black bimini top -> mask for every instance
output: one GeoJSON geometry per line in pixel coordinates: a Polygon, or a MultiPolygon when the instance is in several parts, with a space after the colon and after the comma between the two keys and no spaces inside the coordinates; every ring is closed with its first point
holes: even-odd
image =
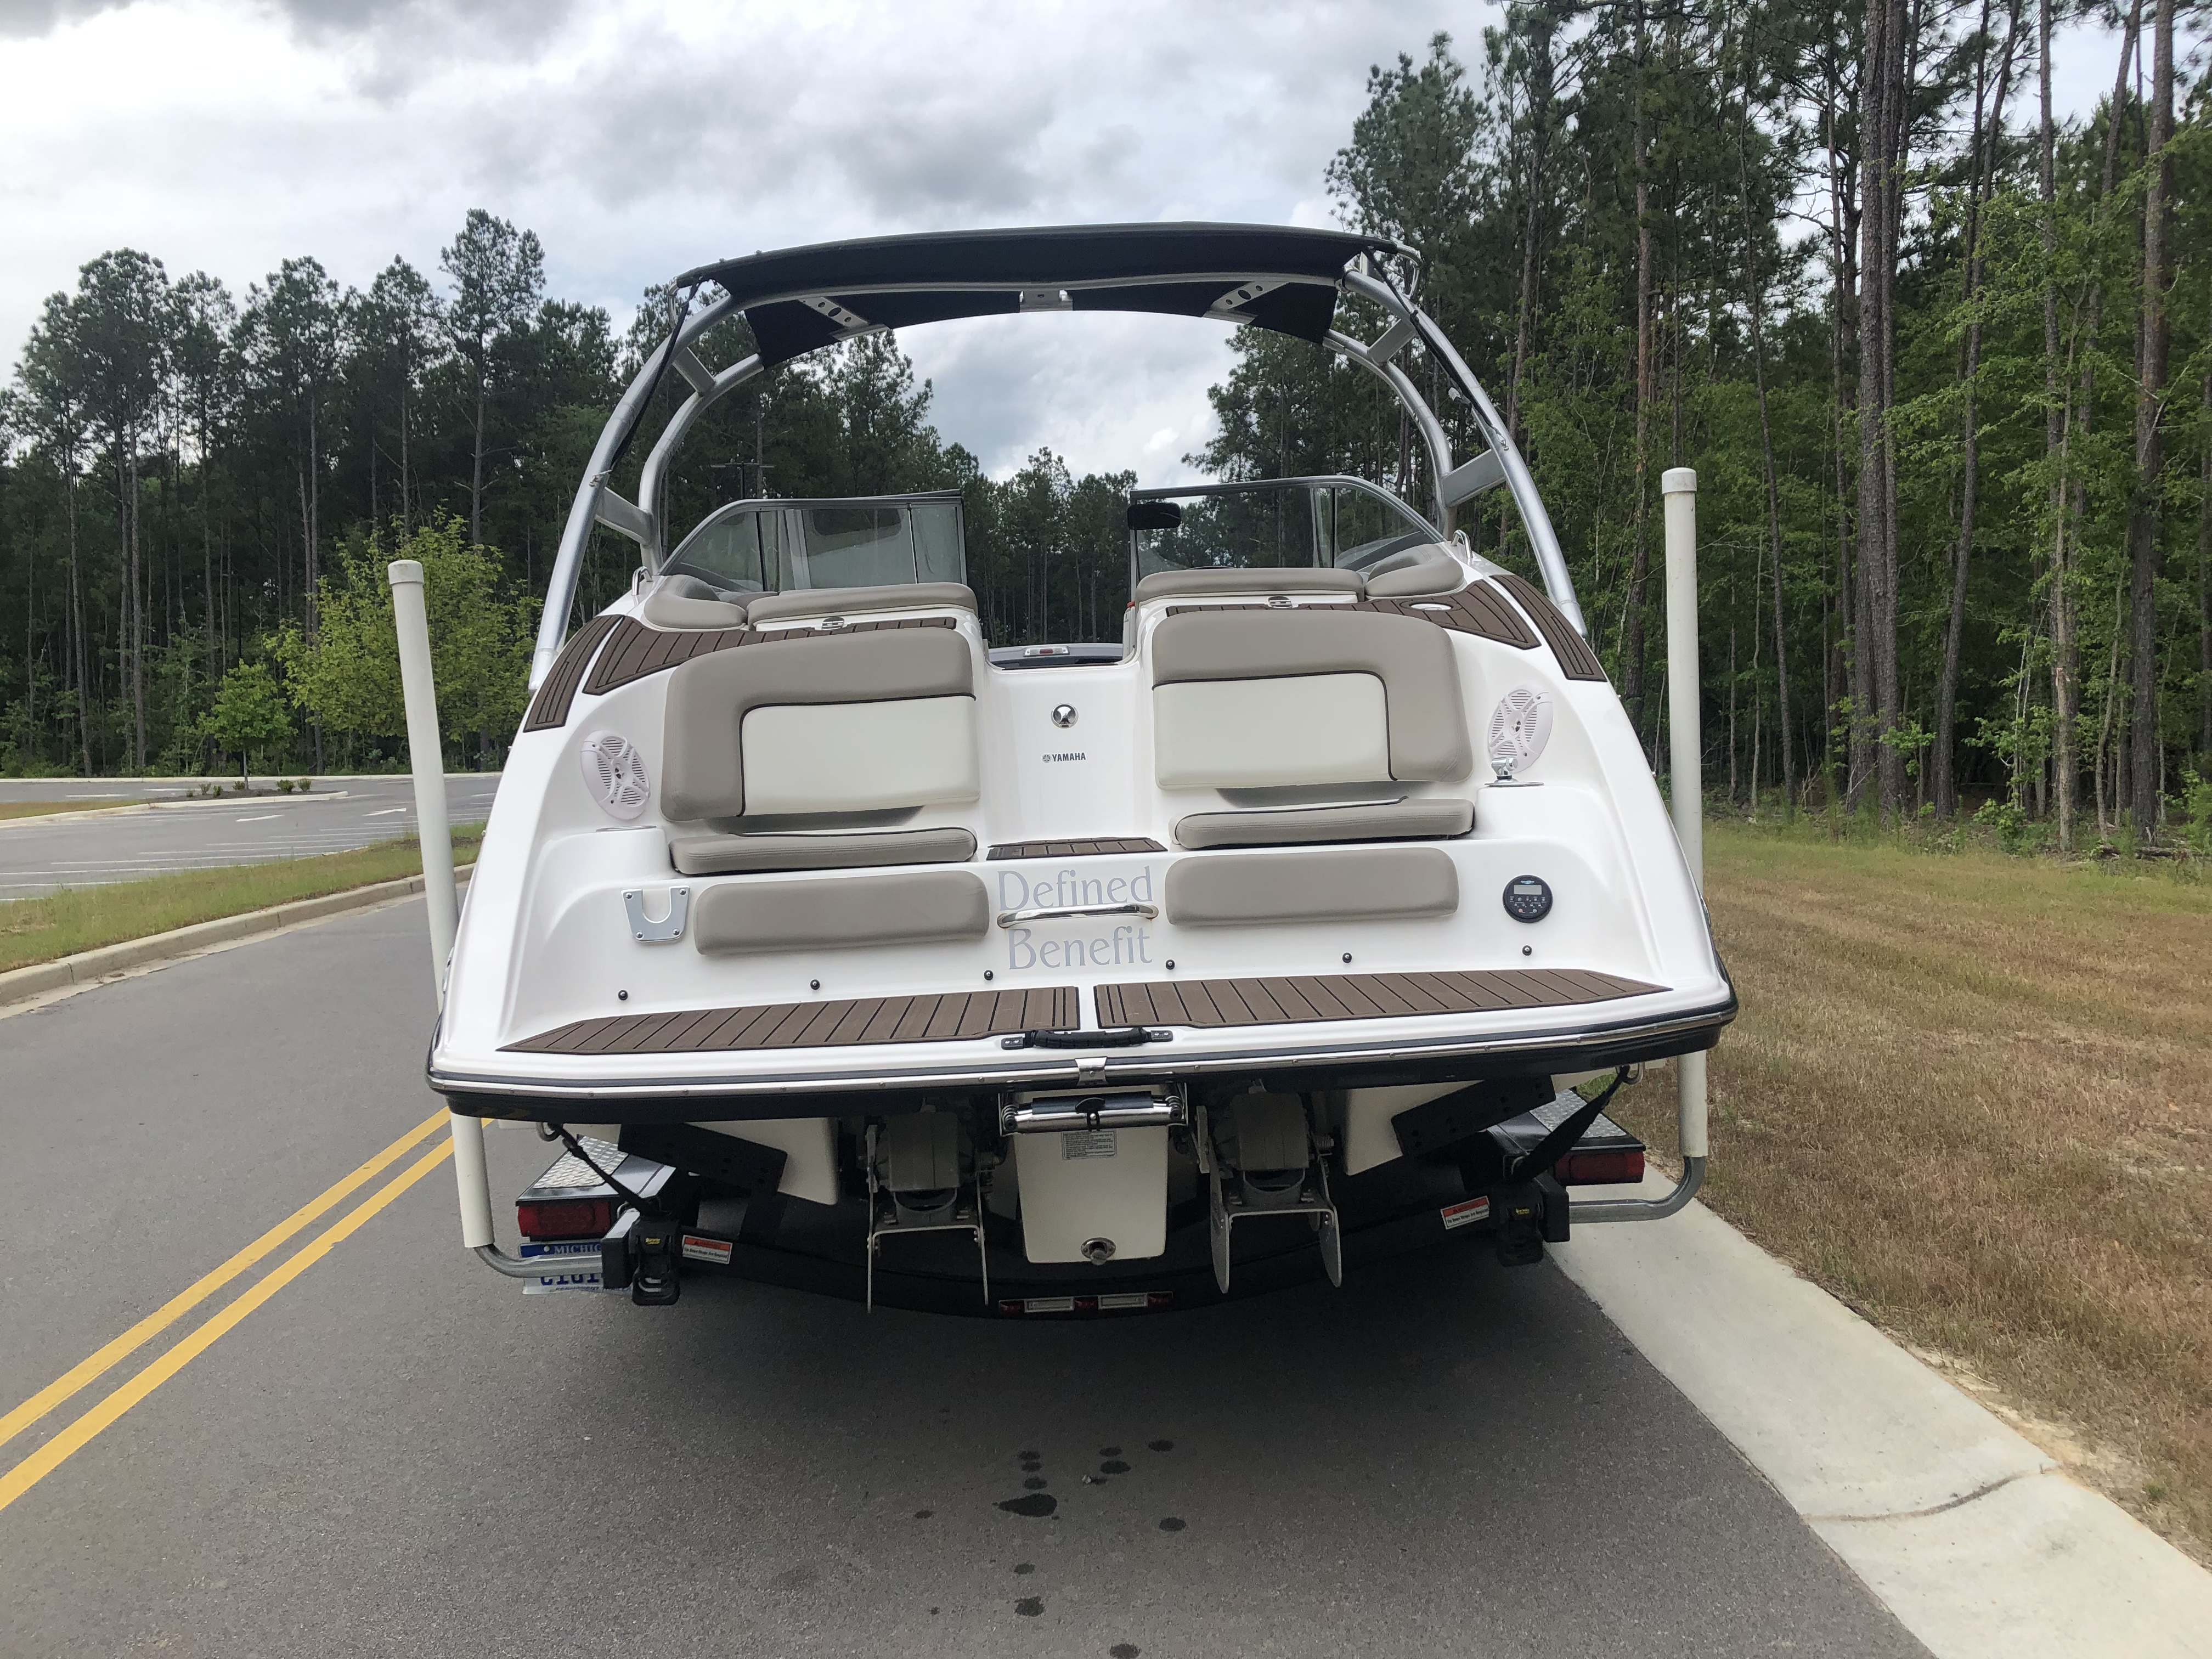
{"type": "Polygon", "coordinates": [[[744,313],[765,363],[780,363],[870,327],[896,328],[967,317],[1049,310],[1149,312],[1249,323],[1319,343],[1332,326],[1339,281],[1352,259],[1365,253],[1405,254],[1409,251],[1390,239],[1339,231],[1233,224],[1146,223],[913,234],[822,244],[701,265],[676,280],[679,289],[709,281],[720,286],[744,313]]]}

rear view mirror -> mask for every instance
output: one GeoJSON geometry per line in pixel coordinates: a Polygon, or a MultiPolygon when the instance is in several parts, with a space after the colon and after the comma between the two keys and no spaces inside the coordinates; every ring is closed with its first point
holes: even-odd
{"type": "Polygon", "coordinates": [[[1163,531],[1178,529],[1182,522],[1182,510],[1179,503],[1166,500],[1144,500],[1133,502],[1128,507],[1127,517],[1128,527],[1133,531],[1163,531]]]}

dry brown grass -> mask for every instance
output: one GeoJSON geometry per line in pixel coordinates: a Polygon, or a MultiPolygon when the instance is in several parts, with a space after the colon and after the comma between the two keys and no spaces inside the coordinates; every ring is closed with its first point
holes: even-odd
{"type": "MultiPolygon", "coordinates": [[[[2050,1450],[2201,1559],[2212,1559],[2212,888],[2129,867],[2088,869],[1978,851],[1949,854],[1788,838],[1718,824],[1708,829],[1708,903],[1744,1010],[1713,1057],[1710,1205],[1759,1243],[2004,1407],[2050,1450]]],[[[1671,1073],[1638,1088],[1624,1114],[1661,1149],[1673,1146],[1671,1073]]]]}
{"type": "MultiPolygon", "coordinates": [[[[420,845],[410,836],[339,854],[166,874],[141,880],[66,890],[45,897],[0,902],[0,971],[275,905],[421,873],[420,845]]],[[[453,835],[457,856],[465,859],[481,842],[481,825],[459,827],[453,835]]]]}

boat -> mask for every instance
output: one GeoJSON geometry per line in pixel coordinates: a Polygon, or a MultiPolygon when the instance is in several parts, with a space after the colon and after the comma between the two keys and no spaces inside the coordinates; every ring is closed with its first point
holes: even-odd
{"type": "Polygon", "coordinates": [[[1554,532],[1504,423],[1460,355],[1416,302],[1413,256],[1387,239],[1337,230],[1154,223],[883,237],[727,258],[680,276],[672,329],[611,413],[578,490],[551,574],[532,683],[453,940],[428,1076],[461,1123],[534,1124],[561,1154],[517,1202],[523,1255],[471,1235],[479,1255],[533,1287],[626,1290],[639,1303],[674,1301],[686,1276],[719,1272],[906,1307],[1024,1317],[1136,1315],[1357,1273],[1361,1262],[1461,1234],[1488,1236],[1507,1262],[1536,1261],[1577,1221],[1661,1218],[1688,1201],[1705,1168],[1701,1141],[1667,1196],[1607,1198],[1585,1190],[1643,1178],[1644,1145],[1603,1113],[1621,1083],[1653,1061],[1698,1062],[1737,1009],[1675,823],[1587,632],[1554,532]],[[875,330],[1070,309],[1159,313],[1322,343],[1391,388],[1426,453],[1419,503],[1355,477],[1298,477],[1137,489],[1127,502],[1129,594],[1120,640],[1011,644],[986,638],[967,577],[959,493],[729,501],[679,535],[657,507],[672,458],[714,403],[766,369],[875,330]],[[604,526],[638,547],[630,589],[594,617],[573,616],[586,544],[604,526]],[[1514,552],[1477,553],[1455,514],[1498,488],[1516,509],[1514,552]],[[633,501],[610,482],[663,382],[689,389],[650,445],[633,501]],[[1464,456],[1401,358],[1418,345],[1475,443],[1464,456]],[[719,368],[699,355],[711,330],[742,317],[757,349],[719,368]],[[1383,319],[1374,339],[1354,338],[1343,312],[1383,319]]]}

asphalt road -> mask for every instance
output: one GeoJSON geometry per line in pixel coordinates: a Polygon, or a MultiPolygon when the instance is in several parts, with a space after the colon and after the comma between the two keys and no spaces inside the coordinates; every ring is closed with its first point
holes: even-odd
{"type": "MultiPolygon", "coordinates": [[[[412,1149],[240,1279],[0,1449],[0,1471],[19,1471],[131,1378],[157,1380],[140,1401],[0,1509],[0,1654],[32,1656],[607,1655],[1554,1656],[1905,1656],[1923,1651],[1704,1419],[1550,1266],[1510,1272],[1456,1244],[1277,1298],[1103,1325],[1009,1325],[881,1311],[724,1279],[692,1279],[678,1307],[641,1310],[619,1295],[526,1296],[459,1250],[449,1162],[440,1162],[274,1292],[300,1244],[410,1166],[412,1149]],[[268,1298],[212,1340],[189,1334],[240,1294],[268,1298]],[[1057,1510],[1036,1519],[1000,1507],[1028,1494],[1030,1460],[1057,1510]],[[176,1340],[204,1350],[163,1378],[176,1340]]],[[[409,903],[276,936],[0,1020],[0,1144],[9,1151],[9,1247],[0,1259],[0,1409],[26,1399],[430,1115],[420,1062],[430,1021],[418,905],[409,903]]],[[[494,1191],[502,1200],[550,1160],[527,1132],[491,1132],[494,1191]]]]}
{"type": "MultiPolygon", "coordinates": [[[[188,785],[173,780],[0,780],[0,801],[63,800],[86,809],[156,800],[156,810],[46,823],[40,818],[0,819],[0,899],[33,897],[65,887],[82,887],[184,870],[291,859],[349,849],[410,832],[416,824],[411,779],[404,776],[317,780],[307,795],[260,795],[210,801],[181,800],[188,785]]],[[[453,823],[481,822],[489,815],[498,775],[465,773],[447,778],[449,813],[453,823]]]]}

